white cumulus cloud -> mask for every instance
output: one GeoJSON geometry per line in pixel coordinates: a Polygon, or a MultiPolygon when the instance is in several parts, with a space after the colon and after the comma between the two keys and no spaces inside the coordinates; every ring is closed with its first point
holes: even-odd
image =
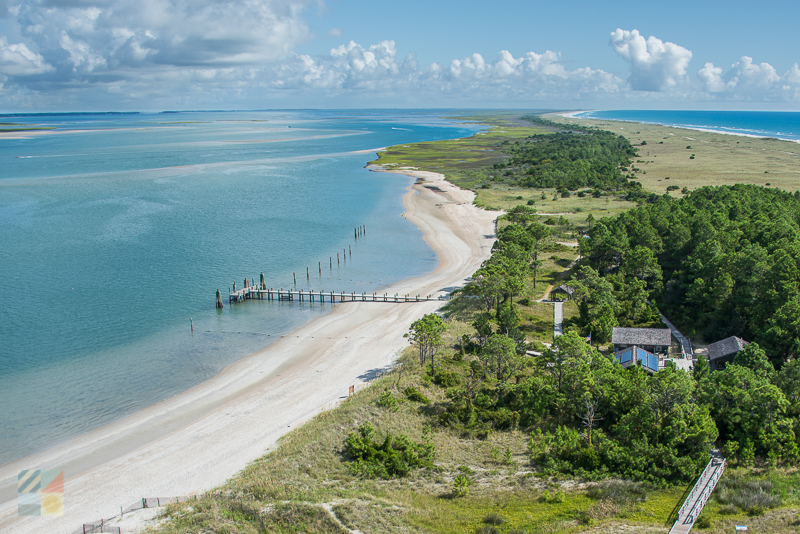
{"type": "Polygon", "coordinates": [[[47,63],[41,55],[33,52],[24,43],[8,44],[6,37],[0,35],[0,73],[5,75],[16,76],[26,76],[45,73],[53,70],[53,67],[47,63]]]}
{"type": "Polygon", "coordinates": [[[557,53],[550,51],[539,54],[532,52],[516,58],[508,51],[501,51],[494,61],[486,60],[481,54],[475,53],[452,61],[446,65],[435,63],[422,69],[413,54],[398,59],[395,41],[386,41],[366,47],[351,41],[332,50],[329,55],[316,57],[298,55],[283,62],[274,71],[272,87],[285,90],[301,91],[306,88],[320,89],[330,96],[356,92],[389,95],[398,95],[430,105],[445,105],[454,103],[448,98],[469,98],[476,102],[530,102],[550,98],[565,100],[577,100],[588,94],[616,94],[624,81],[604,71],[582,68],[570,71],[563,66],[557,53]]]}
{"type": "Polygon", "coordinates": [[[630,66],[630,75],[628,81],[632,89],[644,91],[664,91],[672,88],[685,81],[687,68],[692,56],[692,52],[682,46],[669,42],[665,42],[653,36],[646,39],[635,29],[631,31],[623,30],[619,28],[611,33],[610,43],[613,48],[630,66]]]}

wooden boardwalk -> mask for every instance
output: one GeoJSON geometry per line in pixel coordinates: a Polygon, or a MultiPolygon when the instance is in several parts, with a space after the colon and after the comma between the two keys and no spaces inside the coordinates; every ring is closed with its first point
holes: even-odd
{"type": "Polygon", "coordinates": [[[724,471],[725,461],[717,449],[712,452],[712,458],[706,467],[684,502],[678,513],[678,517],[669,534],[688,534],[704,507],[707,501],[724,471]]]}
{"type": "Polygon", "coordinates": [[[563,334],[563,302],[557,301],[559,302],[554,302],[554,332],[553,336],[554,338],[563,334]]]}
{"type": "Polygon", "coordinates": [[[329,292],[309,290],[297,290],[265,288],[262,286],[256,285],[229,292],[229,303],[242,302],[246,300],[257,299],[275,301],[288,301],[329,303],[358,302],[380,302],[401,303],[422,302],[440,300],[444,300],[442,296],[434,297],[429,296],[391,295],[385,294],[381,295],[361,293],[329,292]]]}

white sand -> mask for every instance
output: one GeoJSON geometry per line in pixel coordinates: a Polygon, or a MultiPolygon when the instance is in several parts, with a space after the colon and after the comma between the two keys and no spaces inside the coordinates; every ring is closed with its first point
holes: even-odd
{"type": "MultiPolygon", "coordinates": [[[[440,302],[413,303],[348,303],[337,306],[332,313],[317,319],[264,350],[227,367],[221,374],[186,392],[91,433],[0,468],[0,532],[76,532],[82,524],[114,516],[143,497],[172,497],[199,493],[221,484],[277,443],[278,438],[346,396],[350,385],[361,384],[378,370],[389,367],[408,342],[402,337],[414,320],[439,308],[440,302]],[[17,517],[16,480],[19,469],[65,469],[64,517],[17,517]]],[[[388,294],[435,295],[461,285],[490,254],[497,214],[473,207],[473,193],[460,190],[435,173],[415,171],[392,171],[420,178],[404,197],[407,210],[404,216],[422,229],[425,239],[439,256],[439,267],[431,274],[403,281],[385,290],[388,294]]]]}

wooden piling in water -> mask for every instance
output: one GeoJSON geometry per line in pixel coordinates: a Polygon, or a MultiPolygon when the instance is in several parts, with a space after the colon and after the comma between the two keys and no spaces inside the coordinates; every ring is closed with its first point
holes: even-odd
{"type": "Polygon", "coordinates": [[[337,266],[340,265],[340,260],[338,252],[337,255],[337,266]]]}
{"type": "Polygon", "coordinates": [[[221,298],[221,292],[218,288],[216,291],[216,307],[217,309],[221,309],[223,308],[223,304],[221,298]]]}

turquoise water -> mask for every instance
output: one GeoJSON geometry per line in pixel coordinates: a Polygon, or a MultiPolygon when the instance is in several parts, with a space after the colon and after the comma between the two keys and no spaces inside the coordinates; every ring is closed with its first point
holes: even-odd
{"type": "Polygon", "coordinates": [[[784,139],[794,141],[800,141],[800,112],[719,111],[633,110],[605,110],[580,113],[578,117],[612,120],[630,121],[713,131],[724,133],[784,139]]]}
{"type": "Polygon", "coordinates": [[[329,305],[253,301],[229,307],[225,296],[229,287],[264,273],[268,287],[291,287],[295,271],[299,289],[373,292],[392,282],[434,270],[438,261],[417,228],[403,218],[402,197],[411,180],[401,175],[370,172],[363,168],[377,147],[470,135],[478,128],[439,119],[434,112],[349,112],[245,112],[109,115],[48,115],[0,117],[0,121],[57,127],[56,133],[15,140],[0,139],[0,406],[0,464],[84,433],[184,390],[216,374],[222,368],[331,309],[329,305]],[[214,291],[221,289],[226,307],[220,312],[214,308],[214,291]],[[337,267],[336,255],[349,247],[353,255],[337,267]],[[353,227],[367,225],[366,237],[354,241],[353,227]]]}

